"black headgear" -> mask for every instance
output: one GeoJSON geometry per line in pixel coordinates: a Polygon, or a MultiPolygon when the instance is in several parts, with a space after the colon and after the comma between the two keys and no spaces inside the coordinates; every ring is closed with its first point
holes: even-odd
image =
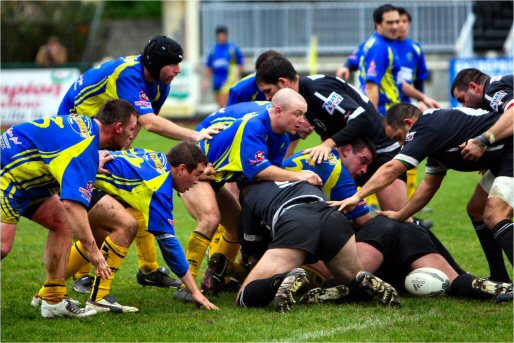
{"type": "Polygon", "coordinates": [[[223,33],[228,34],[228,30],[227,26],[222,25],[218,25],[220,26],[217,26],[215,31],[216,33],[216,35],[220,33],[223,33]]]}
{"type": "Polygon", "coordinates": [[[142,62],[153,78],[157,81],[159,81],[160,70],[165,66],[171,64],[177,64],[181,62],[183,58],[183,50],[179,43],[174,40],[163,35],[158,35],[149,40],[149,41],[145,47],[142,56],[142,62]]]}

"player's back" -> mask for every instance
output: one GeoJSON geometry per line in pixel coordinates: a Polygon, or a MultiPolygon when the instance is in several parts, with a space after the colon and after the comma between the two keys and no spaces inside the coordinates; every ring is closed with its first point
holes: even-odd
{"type": "Polygon", "coordinates": [[[199,131],[210,126],[214,124],[230,125],[234,121],[242,118],[247,115],[253,115],[257,113],[263,113],[268,111],[270,107],[270,102],[264,101],[254,101],[252,102],[245,102],[232,105],[222,108],[217,111],[212,113],[208,116],[197,126],[196,130],[199,131]]]}
{"type": "Polygon", "coordinates": [[[257,74],[253,73],[249,75],[238,81],[239,82],[230,88],[229,97],[227,104],[228,106],[243,102],[256,101],[262,101],[266,100],[266,96],[261,92],[256,83],[256,75],[257,74]]]}

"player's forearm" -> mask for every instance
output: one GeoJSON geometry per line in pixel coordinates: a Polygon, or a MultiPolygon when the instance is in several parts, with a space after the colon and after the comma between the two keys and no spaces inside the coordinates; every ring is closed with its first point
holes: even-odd
{"type": "Polygon", "coordinates": [[[407,168],[398,160],[391,160],[379,168],[360,190],[356,193],[356,197],[362,199],[372,194],[375,194],[388,186],[393,182],[401,175],[405,172],[407,168]]]}
{"type": "Polygon", "coordinates": [[[379,88],[377,84],[372,82],[367,82],[366,85],[365,90],[366,88],[366,94],[374,106],[378,109],[379,101],[379,88]]]}
{"type": "MultiPolygon", "coordinates": [[[[496,141],[504,139],[513,136],[514,128],[514,106],[507,110],[493,126],[488,130],[493,136],[493,140],[496,141]]],[[[489,138],[490,142],[492,145],[491,138],[489,138]]]]}
{"type": "Polygon", "coordinates": [[[398,213],[401,217],[397,220],[403,221],[410,217],[421,210],[428,204],[435,194],[439,188],[441,184],[443,177],[434,175],[427,174],[425,178],[419,186],[411,199],[398,213]]]}
{"type": "Polygon", "coordinates": [[[189,140],[196,141],[199,134],[199,132],[180,126],[173,122],[162,117],[158,116],[154,114],[147,114],[139,117],[139,122],[144,128],[150,132],[155,133],[167,138],[178,140],[189,140]]]}
{"type": "Polygon", "coordinates": [[[276,166],[270,166],[258,173],[256,176],[257,179],[265,181],[298,181],[298,173],[294,171],[285,170],[276,166]]]}
{"type": "Polygon", "coordinates": [[[425,95],[419,91],[407,82],[405,81],[403,81],[402,86],[402,90],[404,93],[406,95],[411,98],[413,98],[419,101],[423,101],[423,99],[425,95]]]}
{"type": "Polygon", "coordinates": [[[74,235],[84,246],[84,247],[88,253],[98,248],[95,240],[92,233],[89,223],[87,211],[84,205],[74,201],[68,200],[62,200],[66,215],[70,228],[74,235]]]}

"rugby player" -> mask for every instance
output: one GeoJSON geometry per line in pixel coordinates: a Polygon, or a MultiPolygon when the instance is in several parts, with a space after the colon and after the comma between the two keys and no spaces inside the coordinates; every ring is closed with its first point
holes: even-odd
{"type": "Polygon", "coordinates": [[[99,163],[98,152],[100,148],[119,149],[131,143],[135,135],[138,115],[137,110],[130,104],[122,99],[107,101],[94,119],[82,116],[64,116],[41,119],[13,126],[2,135],[2,170],[1,221],[2,259],[7,256],[13,246],[17,223],[21,215],[25,216],[49,229],[45,255],[47,279],[40,293],[42,301],[41,311],[42,317],[54,317],[58,316],[81,317],[95,315],[97,311],[78,308],[76,304],[67,298],[65,279],[65,272],[72,240],[72,233],[78,238],[96,269],[96,273],[103,278],[109,278],[111,271],[104,257],[97,246],[88,221],[86,208],[90,203],[99,163]],[[36,205],[32,214],[25,212],[36,205]]]}

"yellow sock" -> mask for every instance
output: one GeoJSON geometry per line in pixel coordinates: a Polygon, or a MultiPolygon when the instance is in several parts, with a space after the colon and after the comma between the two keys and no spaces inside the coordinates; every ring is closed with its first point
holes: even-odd
{"type": "Polygon", "coordinates": [[[408,199],[410,200],[416,191],[417,187],[417,169],[411,169],[407,171],[407,179],[408,195],[408,199]]]}
{"type": "Polygon", "coordinates": [[[69,258],[69,261],[65,276],[65,280],[69,279],[72,275],[76,279],[89,274],[91,269],[91,265],[86,251],[81,242],[77,240],[72,246],[69,258]],[[81,274],[84,269],[87,268],[87,272],[77,277],[75,275],[81,274]]]}
{"type": "Polygon", "coordinates": [[[135,238],[135,241],[138,253],[139,268],[141,269],[143,273],[149,273],[158,269],[159,265],[157,259],[157,251],[156,251],[154,235],[148,232],[146,228],[146,223],[142,212],[133,208],[129,208],[128,211],[134,216],[138,223],[138,231],[135,238]]]}
{"type": "Polygon", "coordinates": [[[66,284],[64,279],[47,279],[43,286],[38,293],[41,299],[45,300],[50,304],[56,304],[60,302],[67,297],[67,293],[66,284]]]}
{"type": "Polygon", "coordinates": [[[211,240],[207,237],[201,233],[194,231],[191,235],[187,246],[186,257],[189,263],[191,273],[196,280],[198,272],[204,257],[206,251],[209,245],[211,240]]]}
{"type": "Polygon", "coordinates": [[[228,241],[225,236],[225,234],[223,234],[220,239],[218,246],[217,252],[221,253],[228,257],[230,261],[231,259],[233,262],[236,258],[240,248],[240,246],[239,242],[228,241]]]}
{"type": "Polygon", "coordinates": [[[102,245],[101,250],[106,259],[106,261],[110,268],[112,273],[111,277],[109,279],[105,279],[99,276],[96,276],[94,281],[90,298],[91,300],[96,302],[101,300],[110,293],[111,283],[115,276],[117,271],[122,263],[124,258],[128,252],[128,248],[122,247],[115,244],[108,235],[102,245]]]}
{"type": "Polygon", "coordinates": [[[227,276],[229,276],[239,281],[239,282],[243,282],[247,275],[248,275],[248,271],[246,269],[241,263],[233,261],[234,260],[229,260],[227,267],[227,276]]]}
{"type": "Polygon", "coordinates": [[[210,244],[209,257],[213,257],[212,256],[217,250],[221,236],[222,236],[225,230],[225,228],[220,224],[217,229],[212,239],[210,244]]]}
{"type": "Polygon", "coordinates": [[[76,280],[81,278],[85,276],[91,275],[91,263],[86,263],[81,269],[74,274],[73,275],[73,279],[76,280]]]}

